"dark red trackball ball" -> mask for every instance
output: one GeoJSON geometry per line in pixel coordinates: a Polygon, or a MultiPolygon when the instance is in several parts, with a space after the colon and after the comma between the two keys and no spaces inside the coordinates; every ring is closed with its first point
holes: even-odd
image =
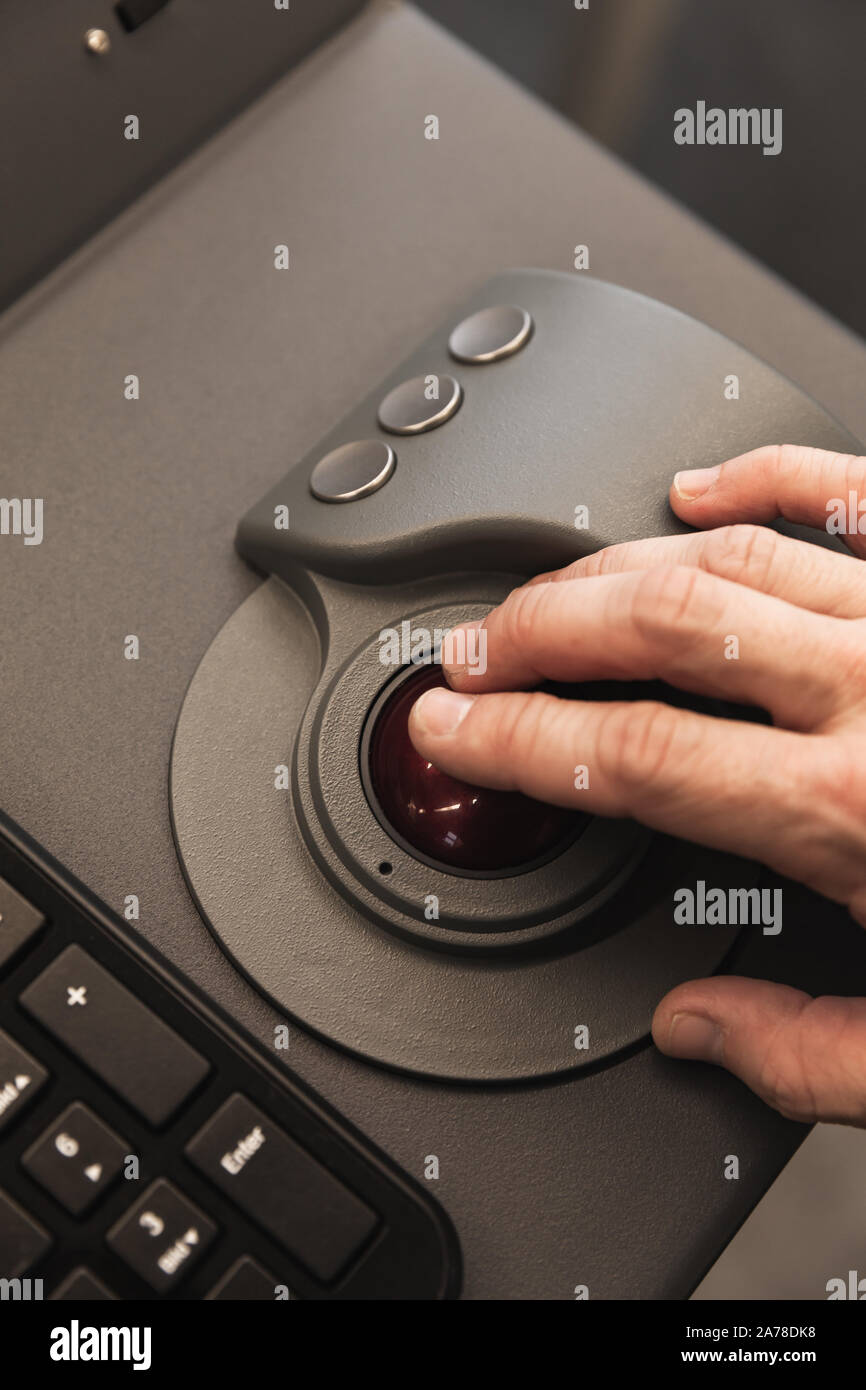
{"type": "Polygon", "coordinates": [[[427,689],[447,685],[439,665],[422,667],[401,683],[379,712],[369,743],[369,777],[382,815],[396,834],[423,856],[453,870],[499,872],[533,862],[551,851],[586,818],[574,812],[544,804],[518,793],[474,787],[440,771],[417,752],[409,737],[408,722],[412,706],[427,689]]]}

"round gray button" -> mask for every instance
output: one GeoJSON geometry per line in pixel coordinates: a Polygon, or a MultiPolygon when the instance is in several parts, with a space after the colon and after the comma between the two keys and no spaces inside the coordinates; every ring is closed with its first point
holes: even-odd
{"type": "Polygon", "coordinates": [[[508,305],[485,308],[466,318],[454,328],[449,339],[449,350],[454,357],[461,361],[478,364],[498,361],[519,351],[530,338],[534,324],[529,313],[518,306],[508,305]]]}
{"type": "Polygon", "coordinates": [[[452,376],[431,374],[407,380],[389,392],[380,405],[378,419],[380,426],[389,432],[403,435],[416,434],[435,428],[451,418],[459,408],[462,400],[462,388],[452,376]]]}
{"type": "Polygon", "coordinates": [[[368,496],[384,485],[392,475],[396,462],[394,450],[382,440],[365,440],[352,442],[338,447],[319,460],[314,469],[310,481],[310,487],[314,496],[325,502],[348,502],[368,496]]]}

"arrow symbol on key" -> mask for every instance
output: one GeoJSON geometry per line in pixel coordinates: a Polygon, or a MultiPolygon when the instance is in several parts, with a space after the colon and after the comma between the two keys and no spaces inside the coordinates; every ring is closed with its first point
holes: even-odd
{"type": "Polygon", "coordinates": [[[84,1170],[86,1176],[90,1181],[95,1183],[98,1182],[102,1175],[102,1168],[100,1164],[95,1163],[90,1165],[84,1170]]]}
{"type": "Polygon", "coordinates": [[[182,1241],[188,1245],[194,1245],[198,1243],[199,1237],[197,1230],[194,1228],[190,1228],[182,1238],[182,1241]]]}
{"type": "Polygon", "coordinates": [[[23,1074],[19,1074],[15,1078],[14,1084],[19,1092],[23,1091],[31,1082],[31,1078],[27,1075],[23,1074]]]}

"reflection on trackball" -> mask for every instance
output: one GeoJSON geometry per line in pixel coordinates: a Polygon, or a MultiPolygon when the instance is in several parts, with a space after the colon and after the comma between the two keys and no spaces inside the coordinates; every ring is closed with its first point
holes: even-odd
{"type": "Polygon", "coordinates": [[[442,772],[417,752],[408,735],[409,710],[427,689],[447,685],[439,665],[425,666],[401,683],[380,710],[369,741],[369,780],[386,827],[416,853],[448,870],[497,873],[526,866],[551,855],[559,844],[564,844],[587,818],[579,813],[541,803],[519,793],[474,787],[442,772]]]}

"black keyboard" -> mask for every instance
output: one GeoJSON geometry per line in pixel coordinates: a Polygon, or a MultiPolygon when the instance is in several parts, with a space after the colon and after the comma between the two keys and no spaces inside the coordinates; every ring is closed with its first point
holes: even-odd
{"type": "Polygon", "coordinates": [[[457,1296],[460,1254],[452,1226],[437,1204],[391,1161],[205,1000],[15,826],[0,814],[0,1296],[65,1300],[441,1299],[457,1296]]]}

